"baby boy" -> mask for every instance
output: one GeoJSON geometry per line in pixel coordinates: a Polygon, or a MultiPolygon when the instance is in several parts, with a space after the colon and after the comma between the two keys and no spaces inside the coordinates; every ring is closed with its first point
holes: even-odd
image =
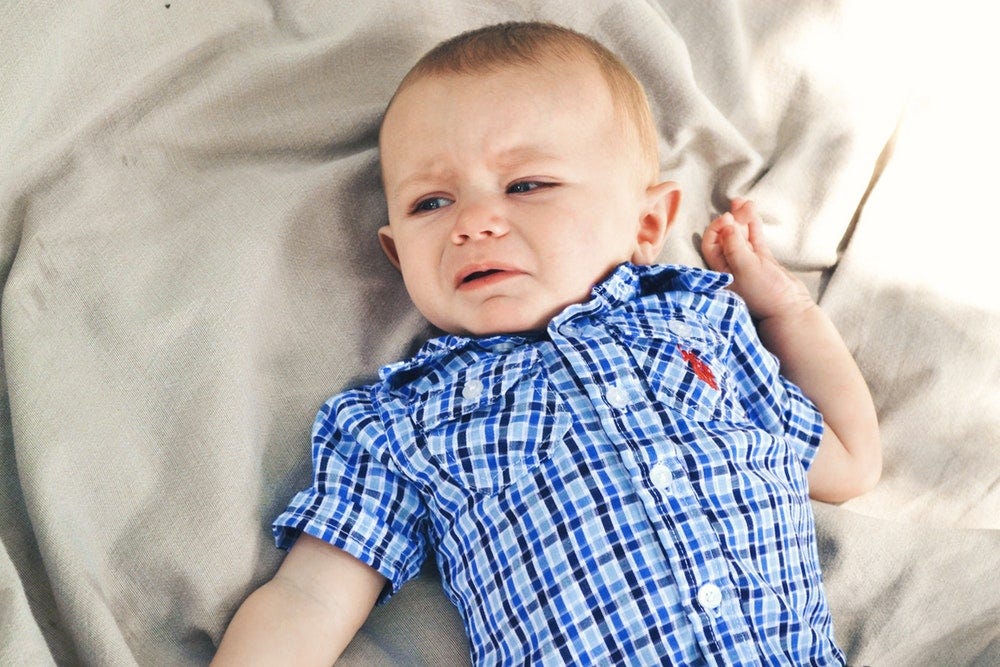
{"type": "Polygon", "coordinates": [[[550,24],[495,25],[458,36],[431,50],[406,76],[386,111],[379,142],[390,224],[380,230],[380,241],[419,310],[442,332],[409,360],[383,368],[378,382],[334,396],[320,412],[313,430],[314,480],[275,522],[278,545],[291,550],[273,579],[251,595],[236,614],[217,655],[218,663],[328,664],[335,660],[377,601],[387,599],[434,556],[447,594],[462,614],[475,664],[842,664],[821,582],[809,497],[837,502],[865,492],[879,477],[881,461],[877,422],[868,389],[841,338],[800,282],[779,266],[766,247],[753,203],[739,198],[706,228],[701,248],[710,270],[655,264],[681,200],[678,184],[660,180],[657,134],[643,88],[616,57],[588,37],[550,24]]]}

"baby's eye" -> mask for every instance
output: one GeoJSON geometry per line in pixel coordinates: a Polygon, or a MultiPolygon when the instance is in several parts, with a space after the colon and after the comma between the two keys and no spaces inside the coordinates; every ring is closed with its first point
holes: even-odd
{"type": "Polygon", "coordinates": [[[552,184],[535,181],[517,181],[508,186],[507,191],[508,194],[520,194],[529,192],[544,187],[550,186],[552,184]]]}
{"type": "Polygon", "coordinates": [[[417,202],[413,208],[412,212],[416,213],[432,211],[445,207],[454,202],[446,197],[428,197],[417,202]]]}

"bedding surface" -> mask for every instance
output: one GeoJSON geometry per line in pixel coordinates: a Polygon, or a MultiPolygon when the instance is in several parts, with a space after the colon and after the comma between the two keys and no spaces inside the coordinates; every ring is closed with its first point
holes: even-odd
{"type": "MultiPolygon", "coordinates": [[[[870,383],[882,424],[886,472],[875,491],[839,507],[814,503],[826,584],[838,639],[854,665],[1000,665],[1000,391],[1000,302],[987,272],[995,263],[994,165],[1000,146],[982,83],[998,55],[985,20],[971,4],[953,25],[911,3],[812,0],[444,2],[384,0],[362,3],[241,2],[5,3],[0,15],[0,664],[182,665],[207,663],[235,609],[281,562],[270,536],[269,523],[310,477],[309,428],[321,402],[410,351],[428,332],[378,245],[375,230],[384,223],[376,145],[379,118],[399,79],[426,48],[464,29],[504,20],[549,19],[595,36],[622,57],[645,83],[660,130],[663,174],[681,184],[686,198],[662,260],[701,265],[696,236],[732,196],[749,196],[759,204],[775,254],[804,278],[840,328],[870,383]]],[[[388,605],[376,609],[341,661],[346,664],[468,664],[467,644],[456,614],[429,569],[388,605]]]]}

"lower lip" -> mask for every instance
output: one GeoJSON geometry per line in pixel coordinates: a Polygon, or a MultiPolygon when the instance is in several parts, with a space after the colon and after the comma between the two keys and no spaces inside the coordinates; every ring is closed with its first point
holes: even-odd
{"type": "Polygon", "coordinates": [[[504,281],[522,275],[520,273],[509,271],[501,271],[467,282],[461,283],[458,288],[461,291],[470,291],[491,286],[504,281]]]}

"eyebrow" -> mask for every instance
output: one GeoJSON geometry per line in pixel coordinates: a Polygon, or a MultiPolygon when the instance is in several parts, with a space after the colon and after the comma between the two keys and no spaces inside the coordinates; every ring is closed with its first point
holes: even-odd
{"type": "Polygon", "coordinates": [[[539,161],[554,160],[559,159],[555,152],[548,150],[545,146],[526,145],[510,147],[500,152],[494,159],[500,166],[510,166],[521,162],[530,161],[539,161]]]}
{"type": "MultiPolygon", "coordinates": [[[[535,145],[517,145],[500,151],[490,160],[501,168],[509,168],[523,162],[538,161],[550,161],[559,159],[555,152],[535,145]]],[[[433,161],[429,160],[407,176],[399,180],[395,188],[398,193],[423,181],[435,181],[446,180],[454,176],[454,170],[436,168],[433,161]]]]}
{"type": "Polygon", "coordinates": [[[423,181],[436,181],[445,180],[453,176],[453,170],[436,169],[429,165],[426,169],[422,168],[414,171],[412,173],[398,181],[395,189],[398,193],[404,191],[408,188],[423,181]]]}

